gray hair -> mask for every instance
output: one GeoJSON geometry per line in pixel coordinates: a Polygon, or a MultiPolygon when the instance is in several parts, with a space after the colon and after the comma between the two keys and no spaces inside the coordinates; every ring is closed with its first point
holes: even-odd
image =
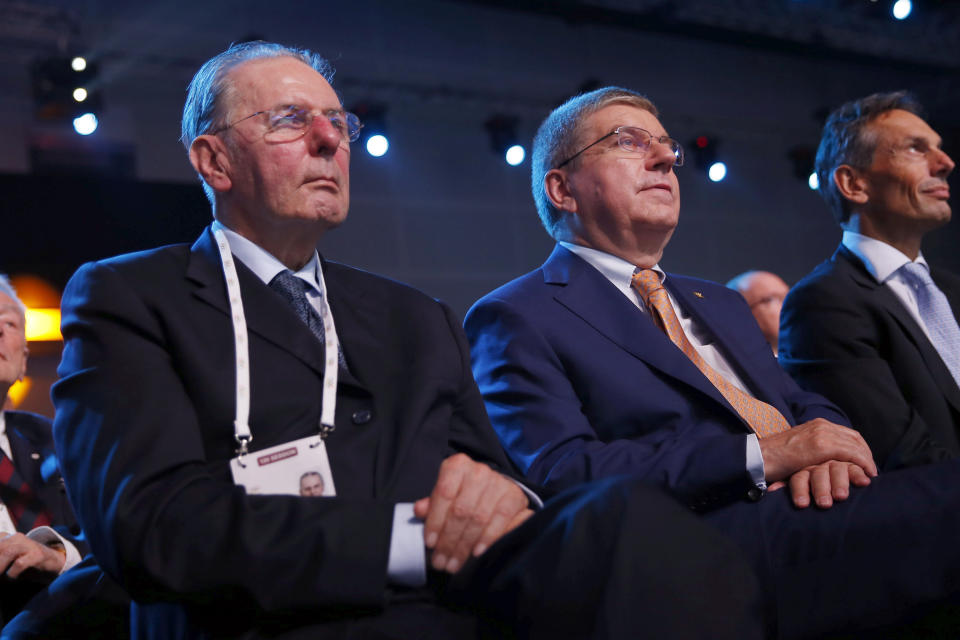
{"type": "Polygon", "coordinates": [[[575,96],[552,111],[539,127],[533,142],[531,180],[532,192],[541,221],[549,234],[555,238],[563,217],[562,212],[555,208],[546,194],[545,177],[548,172],[576,152],[580,139],[580,126],[589,116],[612,104],[626,104],[646,110],[658,117],[658,111],[652,102],[640,93],[620,87],[610,86],[575,96]]]}
{"type": "MultiPolygon", "coordinates": [[[[180,140],[188,151],[192,142],[196,137],[221,126],[225,126],[225,106],[230,100],[234,89],[228,77],[228,72],[242,63],[256,59],[286,57],[300,60],[322,75],[327,82],[332,82],[334,70],[331,64],[323,57],[307,49],[288,47],[280,44],[260,41],[233,44],[225,51],[215,56],[202,65],[190,82],[183,111],[180,140]]],[[[210,203],[214,205],[214,193],[211,187],[201,180],[203,188],[210,203]]]]}
{"type": "Polygon", "coordinates": [[[883,113],[894,110],[904,110],[923,118],[922,107],[912,95],[905,91],[878,93],[846,103],[830,114],[824,127],[815,162],[815,169],[819,184],[819,191],[838,223],[843,224],[848,221],[852,212],[850,204],[840,193],[833,179],[836,169],[844,164],[857,168],[866,168],[872,163],[877,141],[876,136],[865,127],[883,113]]]}
{"type": "Polygon", "coordinates": [[[4,274],[0,274],[0,293],[4,294],[11,298],[15,304],[20,309],[21,313],[25,315],[26,307],[18,297],[15,289],[12,285],[8,277],[4,274]]]}

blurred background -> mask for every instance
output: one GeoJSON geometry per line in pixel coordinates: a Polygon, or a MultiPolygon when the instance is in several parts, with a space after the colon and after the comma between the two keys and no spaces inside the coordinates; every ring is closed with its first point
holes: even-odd
{"type": "MultiPolygon", "coordinates": [[[[221,0],[134,2],[115,0],[0,1],[0,271],[9,274],[29,307],[50,312],[31,314],[29,379],[11,393],[17,408],[53,415],[48,395],[62,348],[56,332],[58,298],[69,276],[85,261],[173,242],[192,242],[210,219],[209,209],[177,137],[186,85],[201,63],[233,42],[258,38],[315,49],[338,68],[333,87],[368,126],[352,151],[352,208],[346,224],[322,240],[322,254],[413,284],[452,305],[461,317],[478,296],[542,263],[553,244],[538,223],[530,194],[528,159],[510,146],[528,147],[537,126],[550,109],[573,94],[612,83],[645,92],[658,106],[664,126],[687,148],[688,164],[679,170],[682,197],[681,224],[661,263],[665,269],[721,281],[748,269],[770,269],[792,284],[833,252],[841,234],[808,179],[825,114],[843,102],[877,91],[909,89],[919,97],[951,156],[960,157],[960,3],[948,0],[357,0],[349,2],[221,0]]],[[[923,249],[931,262],[960,272],[957,224],[931,235],[923,249]]]]}

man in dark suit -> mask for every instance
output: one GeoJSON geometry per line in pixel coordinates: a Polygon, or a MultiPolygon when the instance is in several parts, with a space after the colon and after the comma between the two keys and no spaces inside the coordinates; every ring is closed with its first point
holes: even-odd
{"type": "Polygon", "coordinates": [[[655,635],[681,637],[757,637],[753,579],[734,551],[676,505],[629,482],[615,481],[558,496],[532,514],[538,500],[518,483],[490,425],[470,370],[466,341],[449,308],[404,285],[319,258],[315,244],[347,214],[349,145],[360,129],[327,82],[333,73],[318,55],[267,43],[244,43],[211,59],[195,74],[184,110],[183,139],[213,207],[215,222],[192,246],[173,246],[84,265],[69,283],[63,298],[64,355],[53,396],[58,411],[54,429],[70,494],[99,561],[135,596],[134,627],[136,637],[239,636],[438,638],[474,635],[478,621],[499,636],[629,637],[641,623],[655,635]],[[304,469],[323,474],[326,497],[299,497],[296,484],[304,469]],[[311,462],[281,475],[283,490],[257,496],[256,486],[270,484],[272,470],[302,458],[311,462]],[[650,519],[639,541],[634,532],[650,519]]]}
{"type": "MultiPolygon", "coordinates": [[[[65,494],[57,467],[49,418],[30,413],[10,410],[0,412],[0,575],[0,626],[7,622],[46,584],[79,562],[83,545],[75,540],[79,530],[65,494]]],[[[10,387],[25,375],[28,351],[25,333],[25,309],[5,275],[0,275],[0,407],[5,405],[10,387]]]]}
{"type": "Polygon", "coordinates": [[[859,629],[899,620],[917,605],[948,595],[960,574],[960,557],[953,549],[958,527],[960,464],[879,477],[868,447],[839,409],[821,396],[801,390],[779,367],[741,295],[714,283],[663,272],[658,265],[679,217],[679,190],[674,168],[683,162],[683,149],[667,135],[651,102],[633,91],[610,87],[575,97],[552,112],[539,129],[533,148],[532,187],[542,221],[559,244],[542,267],[484,296],[469,312],[465,324],[472,349],[473,367],[492,422],[512,458],[532,481],[559,488],[626,473],[670,490],[741,545],[753,559],[768,598],[769,620],[785,638],[859,629]]]}
{"type": "Polygon", "coordinates": [[[947,178],[955,164],[941,148],[940,136],[921,118],[919,106],[907,93],[875,94],[842,106],[828,118],[816,158],[821,193],[844,232],[841,243],[834,255],[796,285],[784,305],[781,328],[781,363],[802,386],[822,393],[842,408],[866,439],[882,468],[892,469],[960,456],[960,333],[957,320],[960,309],[960,276],[929,266],[920,251],[923,236],[947,223],[951,216],[947,178]]]}

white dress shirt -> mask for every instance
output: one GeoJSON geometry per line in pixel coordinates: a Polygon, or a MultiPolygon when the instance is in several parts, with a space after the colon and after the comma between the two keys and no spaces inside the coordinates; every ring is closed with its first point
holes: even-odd
{"type": "MultiPolygon", "coordinates": [[[[693,317],[680,306],[670,292],[665,289],[672,307],[678,318],[684,333],[691,344],[709,366],[740,390],[754,397],[755,395],[742,380],[719,348],[712,343],[712,335],[705,328],[698,326],[693,317]]],[[[561,241],[560,244],[583,259],[595,268],[617,288],[622,294],[642,312],[647,313],[642,297],[632,286],[632,276],[641,270],[620,257],[587,247],[561,241]]],[[[762,490],[766,489],[763,461],[758,439],[756,434],[745,434],[747,469],[757,487],[762,490]]],[[[662,281],[666,280],[666,274],[657,264],[652,269],[661,275],[662,281]]]]}
{"type": "MultiPolygon", "coordinates": [[[[894,247],[879,240],[851,231],[843,231],[842,244],[861,260],[869,273],[878,283],[888,287],[916,321],[932,344],[933,339],[920,313],[919,306],[914,289],[899,270],[905,264],[911,262],[910,258],[894,247]]],[[[929,267],[921,252],[914,262],[921,265],[929,271],[929,267]]]]}
{"type": "MultiPolygon", "coordinates": [[[[27,537],[41,544],[48,545],[52,543],[61,543],[66,553],[65,562],[58,573],[62,573],[68,570],[79,562],[81,558],[77,549],[72,542],[62,536],[49,526],[41,526],[33,529],[26,534],[27,537]]],[[[0,501],[0,536],[18,532],[17,531],[10,514],[5,505],[0,501]]],[[[0,411],[0,448],[9,459],[13,461],[12,449],[6,431],[6,425],[4,412],[0,411]]]]}

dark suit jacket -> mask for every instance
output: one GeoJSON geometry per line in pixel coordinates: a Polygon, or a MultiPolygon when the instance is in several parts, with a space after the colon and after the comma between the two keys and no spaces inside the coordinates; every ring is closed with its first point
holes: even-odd
{"type": "MultiPolygon", "coordinates": [[[[87,550],[85,542],[79,537],[80,530],[67,498],[55,456],[50,419],[39,415],[17,411],[5,411],[4,415],[14,466],[41,501],[51,516],[56,531],[74,544],[82,556],[87,550]]],[[[29,600],[45,586],[42,582],[32,581],[25,577],[15,581],[0,575],[0,626],[9,621],[29,600]]]]}
{"type": "MultiPolygon", "coordinates": [[[[59,533],[73,542],[80,533],[80,529],[69,503],[57,464],[51,428],[51,421],[44,416],[20,411],[5,411],[4,415],[14,466],[42,502],[51,515],[55,528],[59,533]]],[[[84,550],[84,541],[76,541],[82,556],[84,550]]]]}
{"type": "MultiPolygon", "coordinates": [[[[960,453],[960,390],[931,342],[890,288],[877,282],[853,253],[841,245],[834,255],[797,284],[786,298],[781,315],[780,362],[802,386],[823,394],[840,406],[868,441],[878,463],[888,469],[957,457],[960,453]]],[[[932,267],[931,276],[948,299],[956,316],[960,310],[960,277],[932,267]]]]}
{"type": "MultiPolygon", "coordinates": [[[[227,633],[231,619],[240,631],[265,614],[302,612],[314,620],[382,608],[387,600],[387,560],[394,502],[414,501],[431,493],[442,459],[459,450],[501,469],[511,468],[488,421],[470,370],[466,341],[450,309],[407,286],[335,263],[322,263],[330,303],[349,373],[340,372],[334,433],[326,439],[338,496],[330,499],[248,495],[232,481],[227,462],[234,454],[234,347],[228,304],[216,245],[208,228],[193,246],[177,245],[85,265],[73,276],[63,296],[64,354],[53,396],[57,411],[54,430],[68,489],[97,558],[139,601],[176,600],[165,612],[189,610],[190,623],[227,633]]],[[[322,348],[308,328],[275,293],[238,261],[237,266],[249,334],[253,450],[316,434],[321,410],[322,348]]],[[[146,608],[134,614],[138,621],[150,616],[146,608]]]]}
{"type": "MultiPolygon", "coordinates": [[[[484,296],[469,312],[465,325],[472,347],[473,367],[492,422],[513,459],[534,481],[561,488],[614,474],[637,474],[702,508],[745,496],[754,486],[746,469],[745,436],[750,430],[729,403],[651,320],[631,304],[600,272],[567,249],[558,246],[542,267],[484,296]]],[[[802,391],[778,366],[741,296],[721,285],[671,274],[664,282],[677,301],[704,327],[758,398],[776,407],[794,425],[819,416],[846,425],[842,413],[822,397],[802,391]]]]}

